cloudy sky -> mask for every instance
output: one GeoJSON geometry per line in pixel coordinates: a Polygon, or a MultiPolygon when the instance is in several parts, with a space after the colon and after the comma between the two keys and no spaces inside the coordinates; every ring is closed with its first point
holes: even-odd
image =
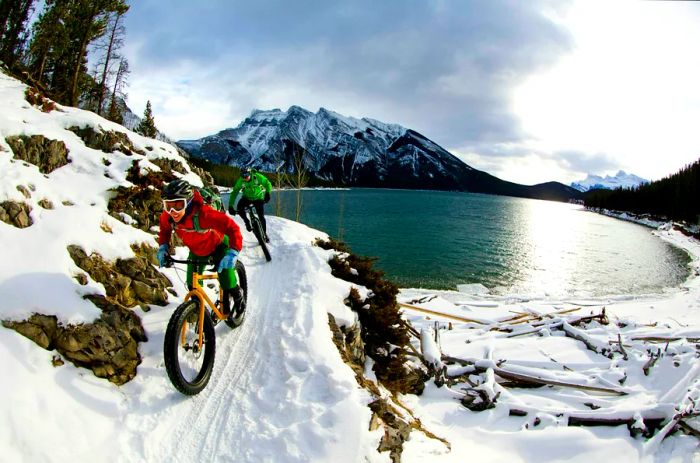
{"type": "Polygon", "coordinates": [[[285,109],[294,104],[316,112],[321,106],[347,116],[372,118],[417,130],[473,166],[507,180],[528,184],[554,180],[566,183],[584,178],[588,174],[607,175],[622,169],[651,180],[659,179],[700,158],[700,53],[700,2],[576,1],[371,0],[201,0],[135,0],[126,18],[127,33],[125,50],[131,69],[127,99],[134,112],[141,113],[150,99],[158,127],[174,139],[199,138],[239,124],[254,109],[285,109]]]}

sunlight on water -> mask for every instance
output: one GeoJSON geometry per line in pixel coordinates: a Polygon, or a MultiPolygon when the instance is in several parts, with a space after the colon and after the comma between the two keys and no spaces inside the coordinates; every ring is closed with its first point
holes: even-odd
{"type": "Polygon", "coordinates": [[[531,290],[538,289],[547,294],[565,294],[577,284],[576,269],[587,265],[584,261],[585,255],[573,250],[580,249],[582,237],[587,235],[588,218],[585,214],[577,213],[578,209],[567,204],[544,201],[525,201],[521,210],[521,220],[524,230],[524,237],[517,243],[523,250],[524,258],[519,264],[514,262],[513,265],[517,265],[522,273],[521,281],[512,289],[531,290]]]}
{"type": "MultiPolygon", "coordinates": [[[[341,236],[357,254],[378,257],[377,266],[401,287],[417,287],[455,290],[458,284],[479,283],[499,294],[593,297],[605,295],[657,293],[680,284],[688,275],[688,255],[652,235],[652,229],[585,211],[579,206],[555,202],[476,194],[427,191],[355,189],[351,190],[304,191],[301,221],[334,237],[341,236]]],[[[283,217],[294,218],[295,192],[281,192],[283,217]]],[[[274,214],[274,197],[267,207],[268,213],[274,214]]]]}

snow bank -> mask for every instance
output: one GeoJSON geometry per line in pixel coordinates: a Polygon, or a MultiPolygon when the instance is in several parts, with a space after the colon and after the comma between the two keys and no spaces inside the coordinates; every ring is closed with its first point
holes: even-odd
{"type": "MultiPolygon", "coordinates": [[[[136,379],[120,387],[94,377],[90,371],[74,367],[11,330],[0,328],[0,369],[5,372],[0,387],[4,399],[0,414],[0,445],[4,461],[195,461],[388,461],[388,456],[377,452],[381,431],[369,431],[369,397],[357,384],[352,371],[343,362],[332,340],[327,315],[331,312],[342,325],[354,324],[355,316],[343,303],[352,285],[332,277],[328,264],[329,252],[311,245],[315,238],[324,234],[287,220],[268,217],[273,261],[267,264],[252,234],[244,232],[244,248],[240,257],[247,267],[249,286],[248,314],[245,323],[233,332],[223,324],[217,326],[217,351],[213,377],[205,390],[193,399],[180,395],[169,382],[163,365],[162,344],[168,319],[185,294],[183,268],[166,269],[176,292],[166,307],[153,307],[146,313],[137,308],[149,339],[140,345],[142,360],[136,379]]],[[[155,244],[155,237],[108,215],[107,206],[113,187],[130,186],[125,173],[137,156],[143,169],[159,170],[150,160],[163,157],[184,162],[173,146],[138,135],[86,111],[61,106],[47,114],[24,101],[24,85],[0,73],[0,201],[18,201],[30,204],[33,224],[22,230],[0,221],[0,240],[3,244],[3,258],[0,264],[0,319],[25,319],[34,312],[57,316],[61,323],[92,322],[100,310],[82,298],[84,294],[105,292],[103,285],[88,278],[87,285],[80,285],[73,276],[80,271],[67,254],[67,245],[76,244],[109,260],[132,256],[132,243],[155,244]],[[65,142],[71,162],[45,175],[35,166],[13,158],[6,136],[40,135],[65,142]],[[144,155],[130,156],[120,152],[106,153],[87,148],[78,136],[66,128],[75,126],[123,132],[144,155]],[[38,202],[48,199],[55,208],[43,209],[38,202]],[[31,192],[28,199],[16,188],[21,185],[31,192]]],[[[201,186],[201,180],[188,169],[183,178],[201,186]]]]}

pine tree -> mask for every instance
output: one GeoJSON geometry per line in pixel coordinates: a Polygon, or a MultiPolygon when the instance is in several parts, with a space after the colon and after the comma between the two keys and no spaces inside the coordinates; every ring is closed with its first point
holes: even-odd
{"type": "Polygon", "coordinates": [[[45,0],[45,9],[35,24],[34,33],[29,56],[30,70],[37,81],[45,83],[50,93],[57,101],[75,106],[82,92],[92,79],[87,74],[87,58],[89,45],[106,33],[109,15],[115,13],[123,15],[129,7],[124,0],[45,0]]]}
{"type": "Polygon", "coordinates": [[[27,22],[33,10],[35,0],[2,0],[0,3],[0,59],[9,66],[13,66],[16,61],[20,58],[24,49],[26,40],[26,30],[27,22]]]}
{"type": "Polygon", "coordinates": [[[123,23],[123,19],[124,13],[118,11],[110,16],[109,32],[105,41],[99,46],[104,52],[98,64],[101,68],[101,74],[99,77],[99,84],[97,89],[96,114],[102,115],[105,98],[107,93],[107,81],[110,74],[112,65],[115,61],[121,59],[117,52],[123,45],[125,30],[123,23]]]}
{"type": "Polygon", "coordinates": [[[151,104],[149,99],[146,104],[146,108],[144,112],[144,116],[142,120],[136,129],[136,132],[144,136],[151,138],[155,138],[157,134],[157,130],[155,124],[152,112],[151,104]]]}
{"type": "Polygon", "coordinates": [[[63,19],[67,13],[67,1],[46,0],[44,10],[40,15],[33,27],[32,40],[29,47],[28,66],[32,76],[39,84],[48,84],[53,66],[56,59],[66,42],[65,27],[63,19]]]}
{"type": "Polygon", "coordinates": [[[129,7],[123,0],[73,0],[75,6],[72,17],[74,27],[70,29],[74,34],[74,39],[73,61],[70,67],[71,79],[67,97],[70,105],[76,106],[79,98],[81,78],[87,75],[87,53],[89,44],[103,35],[106,31],[108,15],[114,11],[121,15],[125,14],[129,7]]]}
{"type": "Polygon", "coordinates": [[[108,119],[119,124],[123,124],[122,106],[119,103],[119,99],[125,100],[126,96],[122,90],[126,83],[126,78],[130,72],[129,69],[128,62],[125,58],[121,58],[119,64],[115,77],[107,115],[108,119]]]}

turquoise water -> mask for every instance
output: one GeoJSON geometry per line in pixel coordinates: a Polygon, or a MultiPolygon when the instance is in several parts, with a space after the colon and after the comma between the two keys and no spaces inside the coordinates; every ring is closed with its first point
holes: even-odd
{"type": "MultiPolygon", "coordinates": [[[[641,294],[662,292],[663,288],[677,286],[688,276],[688,255],[652,235],[650,228],[582,210],[580,206],[554,202],[478,194],[426,191],[354,189],[350,190],[302,190],[301,222],[348,243],[356,254],[378,257],[377,266],[401,287],[417,287],[439,289],[456,289],[458,284],[480,283],[497,294],[514,294],[590,297],[617,294],[641,294]]],[[[295,219],[296,191],[274,192],[266,213],[295,219]],[[276,194],[280,196],[281,210],[276,212],[276,194]]]]}

